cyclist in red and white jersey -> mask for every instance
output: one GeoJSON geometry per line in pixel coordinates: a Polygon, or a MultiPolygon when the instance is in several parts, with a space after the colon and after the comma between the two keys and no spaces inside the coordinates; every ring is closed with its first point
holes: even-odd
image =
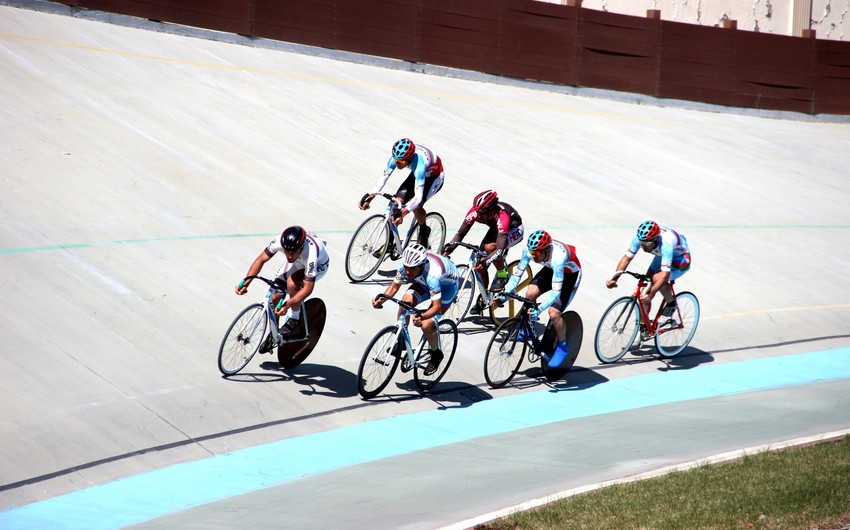
{"type": "Polygon", "coordinates": [[[393,219],[394,224],[400,225],[406,215],[412,211],[419,225],[418,242],[427,248],[430,228],[426,226],[426,213],[423,205],[441,189],[445,177],[441,159],[433,151],[421,145],[417,146],[409,138],[402,138],[393,145],[389,159],[381,177],[375,183],[371,192],[367,194],[360,200],[359,207],[363,210],[368,209],[371,202],[377,194],[381,193],[394,169],[410,168],[410,173],[398,189],[395,196],[401,212],[393,219]]]}
{"type": "MultiPolygon", "coordinates": [[[[520,214],[508,203],[500,202],[497,192],[493,190],[485,190],[476,196],[459,229],[450,242],[445,245],[443,253],[449,257],[459,242],[463,240],[475,222],[487,225],[489,229],[482,240],[480,246],[488,255],[480,260],[475,266],[475,270],[479,273],[485,286],[489,284],[489,277],[488,268],[491,263],[495,265],[497,274],[491,289],[500,289],[504,287],[508,279],[505,257],[509,248],[523,240],[524,228],[520,214]]],[[[476,307],[473,311],[479,313],[484,307],[476,307]]]]}
{"type": "Polygon", "coordinates": [[[546,231],[537,230],[529,236],[518,265],[513,272],[510,280],[505,287],[505,292],[514,292],[526,268],[531,260],[544,266],[533,278],[525,293],[525,297],[535,301],[540,298],[538,310],[532,309],[532,319],[537,319],[539,311],[548,310],[549,319],[556,331],[559,343],[548,362],[549,367],[555,368],[560,366],[567,360],[568,350],[566,342],[566,326],[561,315],[571,302],[581,282],[582,270],[575,247],[553,239],[546,231]]]}

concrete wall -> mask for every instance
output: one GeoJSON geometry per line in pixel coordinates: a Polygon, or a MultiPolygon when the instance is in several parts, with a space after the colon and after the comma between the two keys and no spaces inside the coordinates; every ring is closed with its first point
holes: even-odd
{"type": "MultiPolygon", "coordinates": [[[[636,16],[645,16],[648,9],[661,10],[661,19],[710,26],[721,26],[724,20],[736,20],[738,29],[783,35],[801,36],[801,29],[814,29],[818,39],[850,41],[850,0],[583,0],[581,6],[586,8],[636,16]],[[801,19],[795,26],[795,15],[801,19]]],[[[552,3],[566,3],[566,0],[540,0],[552,3]]]]}

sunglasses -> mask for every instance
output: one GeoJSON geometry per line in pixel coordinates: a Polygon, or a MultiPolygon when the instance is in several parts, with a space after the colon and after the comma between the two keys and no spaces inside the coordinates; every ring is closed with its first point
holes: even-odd
{"type": "Polygon", "coordinates": [[[534,258],[542,256],[545,252],[545,250],[530,250],[529,252],[530,256],[534,258]]]}

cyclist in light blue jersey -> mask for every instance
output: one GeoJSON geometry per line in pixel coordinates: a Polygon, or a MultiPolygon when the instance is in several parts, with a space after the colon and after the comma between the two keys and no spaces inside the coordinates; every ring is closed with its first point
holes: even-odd
{"type": "Polygon", "coordinates": [[[546,231],[537,230],[529,236],[518,265],[514,270],[513,274],[505,287],[505,291],[511,293],[515,290],[526,268],[531,260],[544,266],[533,278],[525,293],[525,297],[538,302],[538,309],[531,309],[532,320],[538,319],[538,311],[548,311],[549,319],[557,333],[558,341],[555,351],[547,363],[551,368],[560,367],[567,359],[569,350],[566,343],[566,325],[563,320],[562,315],[571,302],[581,282],[582,271],[575,247],[553,239],[546,231]]]}
{"type": "MultiPolygon", "coordinates": [[[[660,290],[666,302],[663,311],[663,316],[670,316],[676,311],[676,305],[670,285],[689,270],[691,262],[690,250],[686,238],[682,235],[667,227],[660,227],[656,222],[649,220],[641,224],[627,251],[618,264],[617,269],[613,277],[605,283],[609,289],[617,286],[617,282],[640,248],[655,256],[646,273],[653,278],[649,290],[641,295],[640,299],[648,314],[650,309],[652,300],[655,294],[660,290]]],[[[643,321],[641,327],[643,332],[643,321]]]]}
{"type": "MultiPolygon", "coordinates": [[[[431,362],[424,372],[428,376],[436,371],[443,358],[443,354],[439,347],[439,338],[437,327],[438,320],[450,307],[456,295],[458,288],[459,273],[452,261],[445,257],[428,252],[426,248],[419,244],[413,244],[404,249],[402,265],[398,269],[394,281],[385,289],[384,294],[391,297],[395,295],[406,281],[412,283],[402,300],[414,306],[429,298],[431,302],[428,308],[413,318],[413,324],[422,329],[429,343],[431,362]]],[[[377,297],[371,301],[374,308],[381,308],[385,300],[377,297]]],[[[400,306],[399,314],[403,311],[400,306]]]]}
{"type": "Polygon", "coordinates": [[[421,145],[417,146],[408,138],[402,138],[394,144],[386,167],[374,185],[372,191],[364,196],[360,201],[359,206],[361,210],[366,210],[376,195],[381,193],[391,174],[395,169],[409,168],[411,172],[395,193],[396,201],[400,209],[399,213],[393,220],[394,224],[400,225],[407,214],[413,213],[419,225],[418,242],[427,247],[431,228],[426,226],[426,213],[423,205],[440,190],[444,181],[444,172],[441,159],[433,151],[421,145]]]}

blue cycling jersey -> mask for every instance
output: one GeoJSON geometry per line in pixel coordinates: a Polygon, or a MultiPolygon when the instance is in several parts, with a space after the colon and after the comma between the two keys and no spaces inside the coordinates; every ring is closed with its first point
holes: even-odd
{"type": "Polygon", "coordinates": [[[435,254],[428,252],[428,260],[420,275],[414,278],[409,278],[406,273],[403,265],[399,266],[393,283],[401,285],[406,282],[419,283],[427,286],[431,300],[437,300],[441,299],[443,291],[446,290],[455,293],[457,284],[459,279],[459,274],[457,269],[453,262],[445,256],[435,254]]]}
{"type": "MultiPolygon", "coordinates": [[[[658,244],[649,252],[654,255],[660,257],[653,261],[653,266],[650,267],[651,272],[657,272],[658,268],[663,271],[684,271],[689,268],[691,261],[689,246],[685,237],[670,228],[662,227],[658,240],[658,244]]],[[[641,247],[639,239],[635,236],[632,240],[629,249],[625,252],[629,258],[633,258],[641,247]]]]}

